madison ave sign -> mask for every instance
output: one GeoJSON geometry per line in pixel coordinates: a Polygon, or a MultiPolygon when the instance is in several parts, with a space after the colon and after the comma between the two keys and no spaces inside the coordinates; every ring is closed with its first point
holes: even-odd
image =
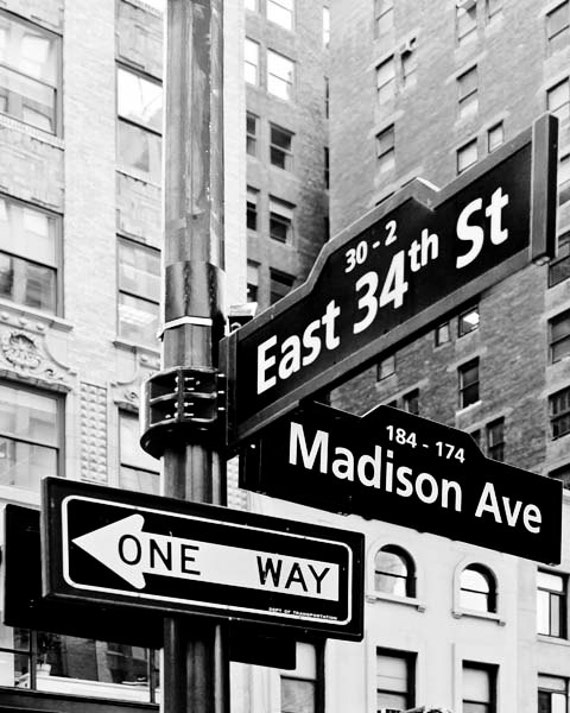
{"type": "Polygon", "coordinates": [[[360,640],[363,635],[363,561],[364,539],[362,534],[223,508],[53,478],[45,478],[42,514],[42,538],[45,594],[56,601],[112,603],[153,610],[210,616],[266,625],[280,624],[334,638],[360,640]]]}
{"type": "Polygon", "coordinates": [[[555,226],[556,175],[556,118],[544,116],[529,129],[498,150],[440,192],[417,179],[327,244],[319,256],[307,282],[221,342],[229,382],[229,423],[228,444],[233,447],[276,418],[296,407],[300,401],[344,380],[387,350],[412,338],[443,315],[532,261],[553,253],[555,226]]]}
{"type": "Polygon", "coordinates": [[[244,451],[241,486],[280,498],[331,511],[385,521],[554,565],[561,562],[562,482],[485,458],[469,434],[387,406],[379,406],[364,417],[355,416],[324,405],[312,404],[268,426],[257,441],[252,442],[244,451]]]}

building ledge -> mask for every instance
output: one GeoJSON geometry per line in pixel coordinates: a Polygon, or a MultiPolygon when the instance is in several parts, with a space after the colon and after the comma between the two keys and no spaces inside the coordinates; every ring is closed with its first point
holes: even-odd
{"type": "Polygon", "coordinates": [[[425,602],[414,597],[403,597],[387,593],[377,592],[372,592],[365,595],[367,603],[386,602],[411,607],[416,609],[420,612],[424,612],[426,610],[426,606],[425,602]]]}

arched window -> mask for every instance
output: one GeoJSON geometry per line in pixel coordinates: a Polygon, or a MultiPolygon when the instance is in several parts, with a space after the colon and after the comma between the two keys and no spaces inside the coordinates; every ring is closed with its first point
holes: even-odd
{"type": "Polygon", "coordinates": [[[415,597],[415,569],[413,561],[409,554],[401,548],[394,545],[386,545],[376,552],[374,563],[374,585],[375,591],[388,593],[406,597],[415,597]]]}
{"type": "Polygon", "coordinates": [[[484,612],[496,612],[497,599],[496,594],[496,586],[495,579],[491,571],[482,565],[476,564],[467,566],[461,573],[460,582],[460,604],[462,608],[472,610],[484,612]]]}

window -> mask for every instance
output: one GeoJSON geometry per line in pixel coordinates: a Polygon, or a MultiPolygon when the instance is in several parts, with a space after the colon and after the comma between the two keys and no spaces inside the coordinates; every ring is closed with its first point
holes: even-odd
{"type": "Polygon", "coordinates": [[[537,575],[537,633],[557,638],[566,638],[567,632],[566,622],[567,612],[567,579],[559,574],[538,570],[537,575]]]}
{"type": "Polygon", "coordinates": [[[120,66],[117,72],[118,149],[118,160],[121,166],[141,172],[154,182],[160,185],[162,176],[161,157],[162,108],[162,88],[159,82],[146,77],[120,66]]]}
{"type": "Polygon", "coordinates": [[[324,180],[325,186],[328,190],[330,187],[330,152],[329,147],[324,147],[324,180]]]}
{"type": "Polygon", "coordinates": [[[158,347],[157,337],[160,296],[160,251],[125,239],[120,239],[118,244],[119,294],[118,319],[118,332],[120,337],[128,340],[158,347]]]}
{"type": "Polygon", "coordinates": [[[474,306],[459,314],[458,319],[458,336],[461,337],[469,333],[474,331],[478,328],[480,319],[478,306],[474,306]]]}
{"type": "Polygon", "coordinates": [[[396,370],[396,364],[395,355],[391,355],[381,360],[378,364],[377,371],[377,380],[382,380],[394,374],[396,370]]]}
{"type": "Polygon", "coordinates": [[[402,80],[404,88],[408,88],[412,87],[416,84],[417,72],[417,52],[413,49],[409,49],[402,53],[401,57],[402,69],[402,80]]]}
{"type": "Polygon", "coordinates": [[[451,334],[450,325],[448,321],[439,325],[435,330],[435,345],[440,346],[451,341],[451,334]]]}
{"type": "Polygon", "coordinates": [[[285,170],[292,170],[292,147],[293,133],[276,125],[270,125],[270,160],[271,164],[285,170]]]}
{"type": "Polygon", "coordinates": [[[419,389],[414,389],[414,390],[403,396],[403,406],[404,410],[410,413],[417,415],[419,414],[419,389]]]}
{"type": "Polygon", "coordinates": [[[388,545],[381,548],[376,554],[374,562],[374,591],[393,594],[404,597],[415,597],[415,567],[412,559],[406,551],[394,545],[388,545]]]}
{"type": "Polygon", "coordinates": [[[394,27],[394,0],[375,0],[375,24],[377,37],[380,37],[393,31],[394,27]]]}
{"type": "Polygon", "coordinates": [[[570,309],[549,320],[549,344],[550,362],[554,363],[570,356],[570,309]]]}
{"type": "Polygon", "coordinates": [[[456,32],[457,42],[460,44],[464,43],[469,38],[474,38],[477,27],[477,4],[474,2],[466,6],[456,6],[456,32]]]}
{"type": "Polygon", "coordinates": [[[270,304],[273,304],[283,297],[292,289],[294,282],[294,277],[285,273],[274,269],[270,269],[270,304]]]}
{"type": "Polygon", "coordinates": [[[405,652],[401,652],[385,649],[377,649],[377,665],[376,682],[377,698],[376,705],[377,709],[384,708],[404,710],[413,706],[415,694],[414,688],[415,668],[415,655],[405,652]]]}
{"type": "Polygon", "coordinates": [[[463,705],[462,710],[463,713],[496,713],[496,668],[468,662],[463,662],[463,692],[462,701],[463,705]]]}
{"type": "Polygon", "coordinates": [[[249,10],[253,12],[258,12],[259,10],[259,0],[245,0],[244,4],[246,9],[249,10]]]}
{"type": "Polygon", "coordinates": [[[52,134],[58,133],[60,122],[58,106],[60,102],[58,95],[61,87],[60,66],[60,37],[36,25],[0,11],[0,112],[7,114],[23,122],[52,134]]]}
{"type": "Polygon", "coordinates": [[[558,468],[557,468],[549,473],[549,477],[554,478],[559,480],[563,483],[563,487],[570,490],[570,464],[566,464],[558,468]]]}
{"type": "Polygon", "coordinates": [[[257,135],[258,117],[248,112],[246,115],[246,153],[252,156],[257,156],[257,135]]]}
{"type": "Polygon", "coordinates": [[[160,485],[159,472],[159,461],[147,454],[140,445],[139,419],[137,415],[123,411],[119,411],[119,420],[120,467],[119,476],[119,486],[132,491],[155,494],[159,494],[160,485]]]}
{"type": "Polygon", "coordinates": [[[491,21],[501,16],[503,5],[503,0],[486,0],[486,16],[488,21],[491,21]]]}
{"type": "Polygon", "coordinates": [[[258,265],[249,261],[247,263],[247,303],[258,302],[259,269],[258,265]]]}
{"type": "Polygon", "coordinates": [[[293,29],[293,22],[294,0],[267,0],[266,13],[267,11],[267,19],[289,30],[293,29]]]}
{"type": "Polygon", "coordinates": [[[254,86],[259,86],[259,44],[246,37],[245,39],[244,56],[244,74],[246,82],[254,86]]]}
{"type": "Polygon", "coordinates": [[[479,401],[479,360],[475,359],[460,367],[458,371],[459,375],[459,405],[461,409],[479,401]]]}
{"type": "Polygon", "coordinates": [[[480,320],[479,307],[474,306],[459,314],[458,319],[458,336],[460,337],[474,331],[478,328],[480,320]]]}
{"type": "Polygon", "coordinates": [[[502,121],[492,127],[487,131],[487,147],[489,153],[493,151],[504,142],[504,127],[502,121]]]}
{"type": "Polygon", "coordinates": [[[478,161],[477,139],[473,139],[472,141],[457,150],[457,171],[458,175],[462,173],[478,161]]]}
{"type": "Polygon", "coordinates": [[[558,184],[558,203],[561,205],[570,199],[570,153],[560,158],[557,178],[558,184]]]}
{"type": "Polygon", "coordinates": [[[292,100],[294,77],[294,63],[289,59],[269,49],[267,55],[267,89],[269,93],[283,100],[292,100]]]}
{"type": "Polygon", "coordinates": [[[567,387],[557,392],[549,397],[549,405],[550,419],[552,431],[552,438],[554,439],[564,435],[570,432],[570,388],[567,387]]]}
{"type": "Polygon", "coordinates": [[[393,124],[376,136],[376,145],[379,171],[383,173],[387,172],[395,168],[395,128],[393,124]]]}
{"type": "Polygon", "coordinates": [[[546,675],[539,674],[538,679],[538,713],[568,713],[567,702],[569,695],[569,683],[568,679],[546,675]]]}
{"type": "Polygon", "coordinates": [[[58,270],[61,259],[60,254],[60,242],[61,218],[5,196],[0,196],[0,297],[28,307],[35,308],[51,314],[60,312],[58,296],[58,270]]]}
{"type": "Polygon", "coordinates": [[[247,188],[246,209],[246,225],[248,230],[257,231],[258,225],[258,201],[259,191],[248,186],[247,188]]]}
{"type": "Polygon", "coordinates": [[[496,587],[494,578],[492,574],[485,566],[474,564],[463,569],[460,576],[460,602],[461,608],[475,611],[492,613],[496,611],[496,587]]]}
{"type": "Polygon", "coordinates": [[[552,10],[546,15],[546,31],[548,51],[551,53],[561,49],[567,46],[568,38],[568,32],[570,25],[570,2],[567,0],[560,4],[552,10]]]}
{"type": "Polygon", "coordinates": [[[557,235],[557,259],[552,261],[549,265],[548,282],[548,286],[552,287],[569,278],[570,278],[570,230],[557,235]]]}
{"type": "Polygon", "coordinates": [[[293,234],[293,222],[294,206],[286,202],[270,197],[269,202],[269,233],[271,238],[282,243],[291,243],[293,234]]]}
{"type": "Polygon", "coordinates": [[[306,642],[296,642],[296,669],[283,671],[280,675],[281,687],[281,698],[280,713],[319,713],[322,709],[322,686],[324,678],[322,660],[322,650],[314,645],[306,642]]]}
{"type": "Polygon", "coordinates": [[[504,460],[505,441],[504,428],[504,419],[500,418],[487,425],[486,429],[487,445],[487,456],[496,461],[503,462],[504,460]]]}
{"type": "Polygon", "coordinates": [[[153,651],[140,647],[68,636],[52,633],[2,626],[0,642],[0,659],[2,663],[1,685],[28,689],[33,687],[38,690],[54,692],[54,685],[48,677],[56,677],[55,681],[67,680],[98,681],[102,696],[108,696],[112,686],[112,697],[134,700],[133,689],[137,691],[135,701],[155,701],[159,675],[158,660],[153,651]],[[123,696],[114,684],[125,684],[123,696]],[[105,692],[105,683],[110,684],[105,692]],[[32,668],[35,675],[31,676],[32,668]]]}
{"type": "Polygon", "coordinates": [[[478,78],[477,67],[475,66],[458,77],[457,81],[458,91],[458,96],[459,114],[460,118],[465,118],[477,112],[478,108],[478,78]]]}
{"type": "Polygon", "coordinates": [[[547,90],[547,110],[556,116],[562,122],[566,121],[570,115],[570,83],[568,79],[566,79],[547,90]]]}
{"type": "Polygon", "coordinates": [[[330,104],[330,82],[328,77],[324,77],[325,86],[324,90],[325,98],[325,118],[327,119],[329,118],[330,104]]]}
{"type": "Polygon", "coordinates": [[[392,56],[377,66],[376,71],[377,99],[379,107],[382,108],[392,103],[395,97],[396,86],[395,77],[396,79],[394,56],[392,56]]]}
{"type": "Polygon", "coordinates": [[[330,41],[330,11],[329,7],[324,6],[323,9],[323,47],[328,48],[330,41]]]}
{"type": "Polygon", "coordinates": [[[18,387],[3,381],[0,385],[0,484],[38,491],[41,478],[46,475],[61,475],[61,444],[62,426],[61,401],[59,397],[41,391],[18,387]]]}

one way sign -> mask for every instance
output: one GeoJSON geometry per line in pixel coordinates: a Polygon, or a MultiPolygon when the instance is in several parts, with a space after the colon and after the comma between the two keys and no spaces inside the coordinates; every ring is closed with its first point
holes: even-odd
{"type": "Polygon", "coordinates": [[[227,509],[47,477],[44,482],[42,545],[47,566],[44,576],[45,594],[53,599],[124,605],[229,618],[268,625],[283,624],[322,633],[329,637],[359,640],[362,636],[363,535],[227,509]]]}

